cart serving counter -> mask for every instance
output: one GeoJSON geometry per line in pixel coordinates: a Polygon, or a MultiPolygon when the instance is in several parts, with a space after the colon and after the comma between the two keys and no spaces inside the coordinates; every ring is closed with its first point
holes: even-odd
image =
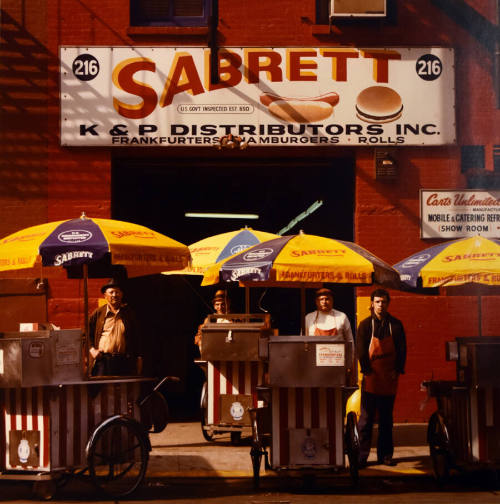
{"type": "Polygon", "coordinates": [[[153,378],[127,377],[102,377],[98,379],[87,379],[82,358],[83,341],[81,329],[0,333],[0,479],[33,480],[35,493],[46,498],[54,494],[57,481],[63,481],[67,475],[80,471],[82,474],[88,470],[93,483],[112,497],[124,496],[136,489],[145,475],[150,448],[148,434],[149,422],[144,426],[146,408],[139,403],[144,384],[153,378]]]}
{"type": "Polygon", "coordinates": [[[446,356],[447,360],[456,362],[456,381],[427,381],[423,383],[430,397],[435,397],[437,402],[437,411],[432,414],[428,427],[428,441],[436,479],[441,482],[448,477],[450,468],[488,468],[497,471],[500,466],[500,367],[500,337],[462,337],[446,344],[446,356]]]}
{"type": "Polygon", "coordinates": [[[196,362],[203,368],[207,379],[202,389],[201,402],[201,418],[202,432],[206,440],[212,440],[215,434],[230,432],[232,443],[238,443],[244,427],[252,427],[248,410],[257,406],[257,386],[261,384],[265,370],[265,364],[259,357],[259,341],[272,333],[269,314],[228,314],[226,315],[210,315],[202,327],[201,360],[196,362]]]}
{"type": "Polygon", "coordinates": [[[319,469],[339,470],[345,467],[345,455],[347,454],[352,478],[356,483],[358,476],[358,465],[359,441],[355,414],[349,414],[344,426],[345,405],[348,397],[357,388],[349,386],[352,367],[352,349],[345,342],[331,337],[315,336],[272,336],[261,341],[260,357],[268,362],[268,386],[259,387],[259,397],[263,406],[252,410],[253,437],[251,454],[254,474],[254,483],[258,487],[261,459],[265,455],[266,467],[277,470],[288,469],[314,470],[319,469]],[[268,449],[271,456],[269,461],[268,449]]]}

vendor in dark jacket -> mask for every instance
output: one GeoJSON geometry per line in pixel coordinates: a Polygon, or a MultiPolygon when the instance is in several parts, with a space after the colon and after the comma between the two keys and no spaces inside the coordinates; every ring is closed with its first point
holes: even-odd
{"type": "Polygon", "coordinates": [[[359,422],[360,448],[359,466],[364,468],[370,451],[373,426],[377,412],[379,430],[377,446],[378,462],[388,465],[396,465],[392,457],[394,448],[392,432],[393,428],[393,411],[397,388],[399,375],[404,374],[406,358],[406,340],[404,328],[402,322],[387,312],[390,299],[389,293],[383,289],[375,289],[371,295],[371,316],[361,321],[358,327],[356,342],[357,352],[363,377],[361,389],[361,413],[359,422]]]}
{"type": "Polygon", "coordinates": [[[142,373],[142,358],[139,346],[138,326],[134,312],[127,304],[123,303],[123,288],[117,280],[111,280],[101,287],[101,291],[107,303],[94,311],[90,317],[89,322],[90,354],[94,361],[91,374],[93,376],[136,375],[142,373]]]}

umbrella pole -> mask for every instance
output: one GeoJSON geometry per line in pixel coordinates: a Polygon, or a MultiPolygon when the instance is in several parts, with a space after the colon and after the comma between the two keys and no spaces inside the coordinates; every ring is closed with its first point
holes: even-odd
{"type": "MultiPolygon", "coordinates": [[[[88,266],[85,262],[83,265],[83,284],[84,306],[84,324],[83,347],[83,361],[89,364],[89,333],[89,327],[88,304],[88,266]]],[[[87,374],[89,373],[89,369],[87,365],[87,374]]]]}
{"type": "Polygon", "coordinates": [[[478,334],[480,338],[482,335],[482,296],[480,295],[478,295],[478,334]]]}
{"type": "Polygon", "coordinates": [[[303,284],[302,284],[300,288],[300,295],[301,315],[301,335],[305,335],[305,288],[303,284]]]}
{"type": "Polygon", "coordinates": [[[249,300],[250,294],[249,287],[247,286],[245,286],[245,313],[248,314],[250,313],[250,298],[249,300]]]}

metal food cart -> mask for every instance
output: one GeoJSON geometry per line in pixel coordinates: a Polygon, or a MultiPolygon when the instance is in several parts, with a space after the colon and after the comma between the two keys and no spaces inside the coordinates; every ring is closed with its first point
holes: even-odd
{"type": "Polygon", "coordinates": [[[447,480],[451,468],[465,469],[470,468],[487,468],[497,471],[500,466],[500,376],[500,337],[460,337],[446,344],[446,359],[456,362],[456,381],[434,380],[423,382],[430,396],[436,399],[437,409],[430,418],[428,426],[428,440],[435,478],[440,482],[447,480]]]}
{"type": "Polygon", "coordinates": [[[261,462],[264,455],[266,468],[275,470],[300,469],[306,474],[321,469],[335,471],[345,468],[345,454],[349,461],[349,468],[354,484],[358,479],[359,440],[355,413],[349,413],[344,424],[346,400],[356,387],[349,387],[352,358],[352,350],[344,341],[324,336],[273,336],[261,340],[260,357],[268,363],[267,385],[259,388],[259,398],[262,402],[262,407],[252,409],[252,446],[251,453],[255,487],[259,485],[261,462]]]}
{"type": "Polygon", "coordinates": [[[238,443],[244,428],[252,426],[248,410],[257,406],[257,386],[261,384],[265,370],[265,362],[259,358],[259,343],[262,338],[269,336],[272,332],[269,314],[228,314],[224,315],[210,315],[202,328],[202,336],[200,354],[202,359],[195,362],[204,370],[206,377],[201,396],[201,422],[202,432],[206,440],[212,441],[215,435],[229,432],[233,445],[238,443]]]}
{"type": "Polygon", "coordinates": [[[149,384],[148,393],[144,395],[144,388],[154,378],[128,377],[101,377],[97,379],[87,379],[83,357],[84,340],[81,329],[0,333],[0,479],[27,480],[34,482],[33,492],[46,499],[54,494],[58,483],[66,481],[68,475],[88,473],[93,483],[110,496],[117,498],[128,494],[135,490],[144,477],[151,447],[148,434],[153,422],[147,413],[146,400],[154,398],[155,407],[154,431],[162,430],[166,424],[166,409],[161,413],[161,395],[149,384]]]}

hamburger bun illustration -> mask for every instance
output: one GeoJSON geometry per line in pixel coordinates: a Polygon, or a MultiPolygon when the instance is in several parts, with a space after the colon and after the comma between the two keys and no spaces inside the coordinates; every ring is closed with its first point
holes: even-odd
{"type": "Polygon", "coordinates": [[[383,86],[372,86],[365,89],[358,94],[356,101],[356,107],[357,117],[365,122],[374,123],[385,123],[393,121],[400,118],[403,110],[402,100],[399,94],[391,88],[383,86]]]}
{"type": "Polygon", "coordinates": [[[271,93],[265,93],[260,96],[261,103],[268,108],[269,112],[280,119],[288,122],[303,123],[309,123],[323,120],[331,115],[334,107],[339,101],[339,95],[333,91],[319,96],[306,98],[297,98],[285,97],[271,93]]]}

